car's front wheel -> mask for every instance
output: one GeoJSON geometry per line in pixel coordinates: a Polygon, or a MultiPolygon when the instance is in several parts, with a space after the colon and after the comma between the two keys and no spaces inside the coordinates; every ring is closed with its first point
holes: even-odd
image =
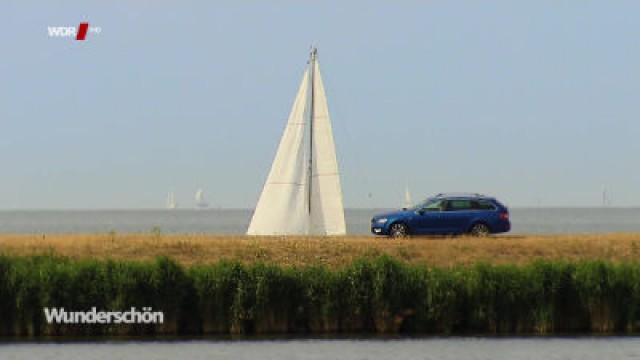
{"type": "Polygon", "coordinates": [[[478,223],[473,225],[469,232],[472,236],[481,237],[485,237],[489,235],[490,231],[489,227],[485,224],[481,223],[478,223]]]}
{"type": "Polygon", "coordinates": [[[408,227],[404,224],[400,223],[396,223],[391,225],[389,233],[389,236],[393,238],[403,238],[408,236],[409,234],[408,227]]]}

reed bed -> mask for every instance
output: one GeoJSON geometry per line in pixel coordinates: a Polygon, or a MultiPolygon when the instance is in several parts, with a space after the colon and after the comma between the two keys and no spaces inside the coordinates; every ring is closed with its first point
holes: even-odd
{"type": "Polygon", "coordinates": [[[356,260],[339,268],[324,265],[288,266],[223,261],[212,264],[186,267],[164,257],[150,261],[78,260],[55,256],[0,256],[0,335],[11,336],[72,335],[198,335],[206,334],[339,333],[512,334],[588,333],[631,333],[640,330],[640,263],[600,261],[537,261],[521,265],[474,264],[444,268],[412,264],[386,256],[356,260]],[[150,306],[165,313],[165,322],[160,325],[59,325],[45,323],[43,312],[45,306],[84,312],[94,306],[101,310],[112,311],[150,306]]]}
{"type": "Polygon", "coordinates": [[[414,264],[427,264],[440,267],[447,267],[484,262],[496,264],[526,264],[540,260],[565,260],[570,261],[593,260],[604,260],[614,262],[626,262],[640,259],[640,234],[588,234],[532,236],[498,236],[486,238],[455,237],[451,238],[414,238],[399,240],[362,236],[330,237],[257,237],[183,234],[175,235],[164,234],[158,229],[146,234],[120,234],[113,232],[103,234],[43,235],[0,235],[0,253],[15,256],[56,255],[79,259],[151,260],[159,256],[168,256],[184,266],[214,263],[223,260],[245,263],[266,262],[285,266],[324,265],[338,267],[350,264],[356,259],[376,257],[386,255],[414,264]]]}

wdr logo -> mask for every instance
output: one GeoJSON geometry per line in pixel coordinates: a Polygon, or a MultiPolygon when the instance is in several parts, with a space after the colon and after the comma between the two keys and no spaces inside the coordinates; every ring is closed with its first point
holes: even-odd
{"type": "Polygon", "coordinates": [[[84,22],[79,24],[78,28],[71,26],[72,27],[54,26],[48,26],[48,33],[49,37],[75,37],[76,40],[80,40],[82,41],[86,39],[87,33],[93,33],[98,34],[102,31],[100,27],[90,27],[88,22],[84,22]]]}

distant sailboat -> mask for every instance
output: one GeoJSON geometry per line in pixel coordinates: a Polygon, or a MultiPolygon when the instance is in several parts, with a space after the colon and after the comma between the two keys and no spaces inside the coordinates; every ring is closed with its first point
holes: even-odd
{"type": "Polygon", "coordinates": [[[169,192],[167,197],[166,206],[167,209],[175,209],[177,208],[177,204],[175,198],[175,196],[173,192],[169,192]]]}
{"type": "Polygon", "coordinates": [[[408,185],[405,188],[405,190],[403,208],[408,209],[414,206],[413,205],[413,204],[411,196],[408,185]]]}
{"type": "Polygon", "coordinates": [[[346,233],[341,186],[329,112],[324,88],[317,59],[317,52],[315,48],[311,51],[309,62],[304,74],[269,174],[258,202],[248,230],[248,235],[342,235],[346,233]]]}
{"type": "Polygon", "coordinates": [[[612,203],[610,194],[605,187],[604,189],[603,187],[602,198],[602,207],[607,207],[611,205],[612,203]]]}
{"type": "Polygon", "coordinates": [[[210,205],[209,204],[205,199],[204,195],[204,191],[202,189],[198,189],[195,195],[195,199],[196,205],[198,208],[206,208],[210,205]]]}

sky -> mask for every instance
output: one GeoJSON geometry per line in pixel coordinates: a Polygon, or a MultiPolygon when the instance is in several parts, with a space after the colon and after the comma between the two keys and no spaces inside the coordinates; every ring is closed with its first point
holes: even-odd
{"type": "Polygon", "coordinates": [[[407,184],[415,200],[439,192],[462,191],[493,194],[509,206],[600,206],[605,188],[614,206],[640,206],[640,1],[317,1],[4,1],[0,2],[0,209],[50,209],[161,208],[171,190],[182,207],[193,207],[195,190],[202,187],[213,206],[225,208],[253,208],[266,179],[312,44],[316,44],[331,113],[346,207],[399,207],[407,184]],[[83,20],[102,30],[99,34],[89,33],[86,41],[48,37],[48,26],[76,26],[83,20]]]}

